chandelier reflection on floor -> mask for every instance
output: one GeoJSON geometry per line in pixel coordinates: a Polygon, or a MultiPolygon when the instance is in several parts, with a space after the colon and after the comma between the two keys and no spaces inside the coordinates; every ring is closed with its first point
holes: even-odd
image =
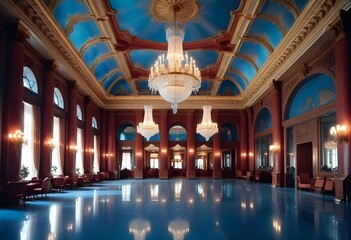
{"type": "Polygon", "coordinates": [[[201,123],[197,125],[196,132],[200,134],[205,138],[207,142],[211,136],[218,132],[218,130],[217,123],[213,123],[211,119],[211,112],[212,106],[208,105],[204,105],[203,108],[203,116],[202,121],[201,123]]]}
{"type": "Polygon", "coordinates": [[[155,124],[154,120],[153,122],[152,109],[152,105],[145,105],[144,108],[145,112],[144,115],[144,120],[143,122],[138,124],[137,128],[137,132],[139,133],[147,139],[148,142],[150,138],[151,137],[159,132],[158,124],[155,124]]]}
{"type": "Polygon", "coordinates": [[[182,9],[178,4],[171,5],[174,16],[174,23],[166,28],[166,35],[168,46],[167,56],[165,60],[164,55],[158,57],[154,65],[151,69],[148,81],[149,89],[150,87],[152,93],[156,93],[158,91],[163,99],[171,103],[174,115],[177,112],[178,104],[179,103],[187,99],[193,91],[197,92],[201,85],[201,75],[199,70],[196,66],[195,61],[186,54],[183,56],[183,47],[182,45],[184,37],[184,31],[181,25],[177,22],[176,17],[177,13],[182,9]]]}

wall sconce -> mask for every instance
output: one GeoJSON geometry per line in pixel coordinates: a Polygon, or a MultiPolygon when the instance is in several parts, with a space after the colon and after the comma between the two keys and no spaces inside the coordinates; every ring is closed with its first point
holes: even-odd
{"type": "Polygon", "coordinates": [[[247,156],[247,154],[245,153],[241,153],[241,156],[244,160],[247,156]]]}
{"type": "Polygon", "coordinates": [[[56,146],[54,139],[49,139],[46,144],[49,150],[52,151],[53,151],[56,146]]]}
{"type": "Polygon", "coordinates": [[[168,153],[167,152],[167,149],[163,149],[160,151],[164,154],[168,153]]]}
{"type": "Polygon", "coordinates": [[[330,129],[330,136],[332,141],[335,142],[340,143],[344,143],[348,142],[348,139],[346,133],[346,125],[335,125],[337,126],[332,126],[330,129]]]}
{"type": "Polygon", "coordinates": [[[249,152],[249,156],[250,158],[254,157],[254,154],[251,152],[249,152]]]}
{"type": "Polygon", "coordinates": [[[27,144],[27,140],[25,139],[24,134],[21,130],[17,130],[13,133],[9,133],[8,135],[10,146],[17,150],[18,150],[27,144]]]}
{"type": "Polygon", "coordinates": [[[142,156],[142,153],[141,152],[137,152],[136,155],[138,156],[142,156]]]}
{"type": "Polygon", "coordinates": [[[220,152],[215,152],[215,156],[220,156],[220,152]]]}
{"type": "Polygon", "coordinates": [[[275,143],[275,144],[269,146],[269,150],[274,154],[274,153],[278,153],[280,149],[279,145],[275,143]]]}
{"type": "Polygon", "coordinates": [[[194,149],[190,148],[192,149],[189,149],[189,153],[194,153],[194,149]]]}
{"type": "Polygon", "coordinates": [[[69,147],[70,151],[73,151],[71,152],[76,153],[78,149],[77,145],[70,145],[69,147]]]}

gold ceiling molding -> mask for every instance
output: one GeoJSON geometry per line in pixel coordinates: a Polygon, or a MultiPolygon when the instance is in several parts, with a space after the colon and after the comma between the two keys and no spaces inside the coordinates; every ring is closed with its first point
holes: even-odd
{"type": "Polygon", "coordinates": [[[261,45],[267,49],[270,53],[271,55],[274,51],[274,50],[273,46],[267,41],[268,40],[260,36],[254,35],[248,35],[244,37],[243,36],[242,40],[249,41],[255,43],[257,43],[261,45]]]}
{"type": "Polygon", "coordinates": [[[261,14],[256,16],[258,17],[256,18],[260,19],[265,20],[269,22],[271,22],[276,25],[279,29],[283,36],[284,37],[286,35],[287,31],[281,20],[283,19],[279,17],[278,17],[268,14],[261,14]]]}
{"type": "Polygon", "coordinates": [[[80,49],[79,51],[79,55],[82,56],[83,56],[84,52],[92,45],[93,46],[99,43],[104,42],[108,42],[110,39],[106,37],[102,36],[96,36],[95,38],[91,38],[86,41],[80,49]]]}
{"type": "Polygon", "coordinates": [[[178,8],[177,9],[176,16],[177,21],[184,23],[193,20],[198,16],[199,10],[199,6],[197,0],[176,0],[172,1],[166,0],[152,0],[152,1],[149,7],[152,16],[159,21],[168,23],[174,21],[174,7],[178,8]]]}
{"type": "Polygon", "coordinates": [[[70,35],[72,32],[75,25],[81,22],[94,21],[96,21],[96,17],[93,16],[88,14],[80,15],[76,14],[78,15],[69,16],[68,21],[68,22],[64,31],[67,35],[70,35]]]}
{"type": "Polygon", "coordinates": [[[294,15],[295,19],[295,20],[299,17],[300,13],[298,8],[294,1],[295,0],[283,0],[285,1],[279,0],[270,0],[273,1],[284,6],[294,15]]]}

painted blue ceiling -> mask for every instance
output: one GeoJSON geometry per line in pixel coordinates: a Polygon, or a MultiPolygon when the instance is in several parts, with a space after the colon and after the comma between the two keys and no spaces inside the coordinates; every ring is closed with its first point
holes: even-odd
{"type": "MultiPolygon", "coordinates": [[[[112,12],[114,20],[104,21],[116,32],[120,31],[133,38],[143,40],[146,46],[135,48],[122,52],[125,60],[123,64],[117,60],[115,47],[109,42],[109,37],[104,35],[104,31],[99,23],[102,19],[95,18],[88,1],[76,0],[61,0],[56,3],[52,11],[53,17],[66,35],[98,81],[109,95],[133,95],[133,89],[137,89],[139,94],[149,94],[146,73],[142,76],[138,75],[126,76],[119,64],[123,65],[127,64],[130,70],[135,69],[141,69],[144,73],[148,71],[159,55],[166,52],[154,50],[156,45],[161,43],[166,44],[165,29],[165,23],[157,21],[152,15],[149,8],[152,0],[102,0],[94,3],[109,12],[106,16],[112,12]],[[131,84],[137,84],[133,88],[131,84]]],[[[191,47],[187,53],[195,59],[200,70],[205,72],[209,68],[218,65],[221,60],[223,54],[229,54],[233,57],[219,88],[215,96],[227,95],[230,91],[234,95],[242,94],[260,69],[263,67],[269,57],[279,45],[307,4],[308,0],[279,1],[275,0],[261,1],[260,7],[242,41],[236,53],[224,52],[218,49],[195,48],[194,42],[203,41],[213,42],[224,33],[228,32],[232,26],[233,20],[239,18],[243,7],[248,2],[241,0],[198,0],[199,7],[199,13],[196,18],[184,24],[185,32],[184,43],[191,47]]],[[[203,78],[203,83],[198,94],[206,94],[213,85],[212,81],[218,81],[215,73],[203,78]]]]}

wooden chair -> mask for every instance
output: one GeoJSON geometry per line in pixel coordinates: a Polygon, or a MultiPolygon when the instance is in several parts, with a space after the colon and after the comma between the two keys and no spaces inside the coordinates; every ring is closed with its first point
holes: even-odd
{"type": "Polygon", "coordinates": [[[300,173],[299,177],[298,175],[297,178],[297,186],[299,190],[304,189],[309,189],[307,190],[312,191],[313,187],[313,185],[312,185],[310,180],[309,177],[308,173],[300,173]]]}
{"type": "Polygon", "coordinates": [[[325,179],[324,177],[322,178],[317,178],[314,182],[313,187],[313,191],[321,193],[323,193],[325,185],[325,179]]]}
{"type": "Polygon", "coordinates": [[[43,198],[45,194],[46,199],[47,198],[47,194],[49,190],[49,187],[50,179],[51,178],[47,177],[43,180],[41,187],[37,188],[34,188],[33,191],[33,195],[36,196],[40,194],[41,194],[43,198]]]}
{"type": "Polygon", "coordinates": [[[331,179],[326,179],[326,180],[323,192],[323,196],[324,196],[326,192],[334,193],[334,181],[331,179]]]}

